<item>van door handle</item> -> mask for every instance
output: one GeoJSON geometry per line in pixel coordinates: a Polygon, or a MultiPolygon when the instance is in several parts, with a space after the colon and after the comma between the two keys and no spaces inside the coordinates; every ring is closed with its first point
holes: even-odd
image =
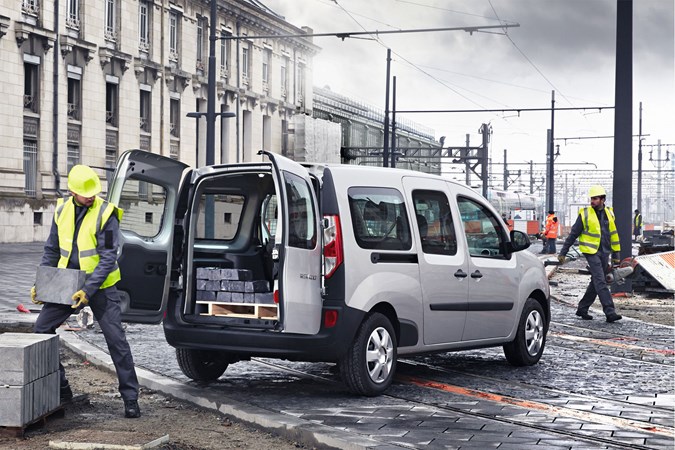
{"type": "Polygon", "coordinates": [[[483,275],[482,274],[479,270],[477,270],[471,274],[471,278],[475,279],[479,279],[482,278],[483,275]]]}
{"type": "Polygon", "coordinates": [[[458,269],[454,274],[455,277],[458,278],[466,278],[467,276],[467,274],[460,269],[458,269]]]}

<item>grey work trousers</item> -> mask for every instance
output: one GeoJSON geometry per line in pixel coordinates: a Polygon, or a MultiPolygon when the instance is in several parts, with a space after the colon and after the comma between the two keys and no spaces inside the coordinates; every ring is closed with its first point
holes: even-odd
{"type": "MultiPolygon", "coordinates": [[[[130,347],[126,339],[121,320],[120,300],[116,287],[113,286],[105,289],[99,289],[89,301],[89,305],[102,330],[118,377],[120,394],[124,400],[138,400],[138,382],[130,347]]],[[[34,328],[34,333],[54,334],[57,328],[75,311],[68,305],[45,303],[36,321],[34,328]]],[[[68,384],[64,368],[60,362],[59,365],[61,387],[68,384]]]]}
{"type": "Polygon", "coordinates": [[[587,313],[590,307],[598,296],[604,312],[606,316],[615,313],[615,308],[609,287],[607,286],[605,269],[608,267],[609,255],[599,252],[592,255],[588,254],[584,254],[588,263],[589,269],[591,273],[591,280],[587,288],[585,293],[578,304],[577,313],[587,313]]]}

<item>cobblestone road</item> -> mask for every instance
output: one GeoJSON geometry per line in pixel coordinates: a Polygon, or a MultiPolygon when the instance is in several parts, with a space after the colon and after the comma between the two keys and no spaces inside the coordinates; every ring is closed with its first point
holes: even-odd
{"type": "MultiPolygon", "coordinates": [[[[526,368],[515,368],[507,364],[500,349],[487,349],[401,359],[397,379],[386,395],[376,398],[364,398],[351,396],[339,381],[330,364],[310,364],[261,359],[231,365],[220,380],[202,388],[221,393],[224,401],[229,398],[361,435],[383,443],[379,448],[498,448],[503,449],[674,448],[675,376],[673,328],[628,319],[611,325],[602,320],[580,321],[574,317],[575,293],[567,288],[566,295],[554,291],[561,300],[552,302],[553,320],[545,353],[539,364],[526,368]]],[[[0,257],[4,263],[0,269],[0,280],[5,291],[0,302],[0,311],[14,310],[18,302],[26,303],[42,245],[6,245],[0,245],[0,257]]],[[[178,369],[173,348],[166,344],[161,326],[131,324],[126,328],[136,364],[192,385],[178,369]]],[[[105,349],[102,335],[94,330],[79,333],[85,339],[105,349]]]]}

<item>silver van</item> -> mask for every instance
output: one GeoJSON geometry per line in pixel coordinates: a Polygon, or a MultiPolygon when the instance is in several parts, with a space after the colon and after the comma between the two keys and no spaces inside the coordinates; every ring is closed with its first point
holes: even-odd
{"type": "Polygon", "coordinates": [[[218,379],[230,364],[253,357],[337,363],[343,381],[354,393],[371,396],[383,393],[394,379],[398,356],[502,346],[507,360],[515,366],[534,365],[543,354],[550,317],[548,282],[542,263],[526,249],[530,239],[519,231],[508,231],[497,212],[485,199],[467,187],[436,176],[411,171],[347,165],[304,166],[272,152],[260,152],[262,162],[217,165],[193,169],[175,160],[135,149],[122,154],[109,189],[108,200],[123,208],[119,262],[122,278],[118,285],[122,299],[124,321],[163,324],[166,340],[175,348],[180,369],[191,379],[205,381],[218,379]]]}

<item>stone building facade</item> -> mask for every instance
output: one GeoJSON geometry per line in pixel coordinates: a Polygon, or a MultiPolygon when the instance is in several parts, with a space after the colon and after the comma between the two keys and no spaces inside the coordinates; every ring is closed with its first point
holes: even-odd
{"type": "MultiPolygon", "coordinates": [[[[206,120],[185,117],[188,112],[206,112],[207,104],[210,5],[203,0],[0,0],[0,63],[2,103],[0,110],[0,242],[42,241],[48,234],[56,197],[67,194],[67,172],[78,162],[94,167],[105,181],[120,154],[128,149],[140,148],[177,159],[195,167],[206,163],[206,120]]],[[[235,112],[236,118],[217,118],[215,130],[215,163],[256,161],[261,147],[282,153],[287,151],[287,131],[295,115],[312,113],[312,58],[319,50],[309,37],[255,38],[266,36],[311,34],[311,30],[294,27],[257,0],[218,0],[217,36],[239,38],[218,40],[216,50],[217,112],[235,112]]]]}

